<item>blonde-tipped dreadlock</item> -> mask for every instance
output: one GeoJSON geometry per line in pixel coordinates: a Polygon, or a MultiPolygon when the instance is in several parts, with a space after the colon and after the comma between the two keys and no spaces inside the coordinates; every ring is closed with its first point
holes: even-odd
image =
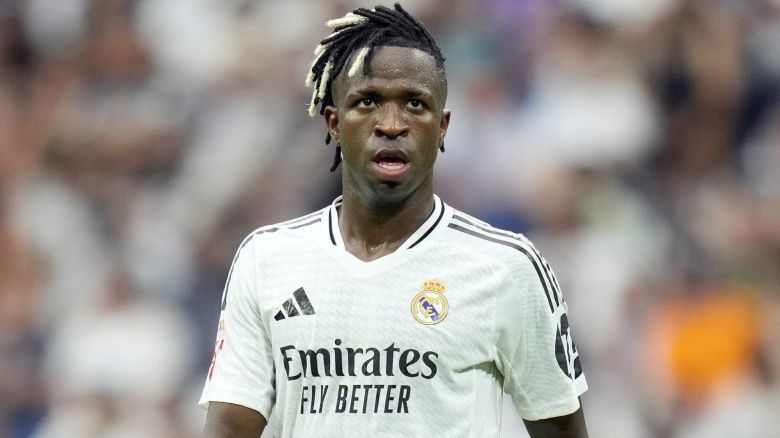
{"type": "MultiPolygon", "coordinates": [[[[369,75],[369,67],[375,47],[394,46],[417,48],[433,56],[438,66],[443,70],[445,62],[440,50],[426,29],[399,5],[395,3],[394,10],[381,6],[371,9],[359,8],[340,18],[330,20],[325,24],[334,30],[329,36],[321,41],[314,51],[315,58],[307,75],[305,85],[313,88],[311,101],[308,108],[309,115],[313,117],[317,114],[317,106],[320,105],[319,113],[324,115],[324,108],[333,104],[332,82],[343,70],[347,61],[357,52],[347,73],[350,78],[362,70],[364,74],[369,75]]],[[[337,145],[331,172],[337,168],[341,160],[341,147],[337,145]]],[[[328,133],[325,141],[328,145],[331,139],[328,133]]]]}

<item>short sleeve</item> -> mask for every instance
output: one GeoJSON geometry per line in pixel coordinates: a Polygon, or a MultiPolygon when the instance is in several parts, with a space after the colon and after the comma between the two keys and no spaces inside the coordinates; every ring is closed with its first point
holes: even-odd
{"type": "Polygon", "coordinates": [[[259,280],[256,267],[256,260],[249,244],[250,236],[239,248],[230,271],[223,295],[222,305],[213,356],[199,405],[206,410],[210,401],[234,403],[256,410],[268,419],[275,400],[274,377],[274,368],[271,343],[263,322],[257,301],[259,280]]]}
{"type": "Polygon", "coordinates": [[[579,408],[578,397],[588,389],[578,352],[573,341],[567,315],[567,307],[552,270],[533,245],[526,241],[528,245],[522,245],[517,264],[512,265],[510,278],[498,292],[496,315],[496,341],[497,365],[504,377],[504,391],[510,395],[519,414],[526,420],[536,420],[571,414],[579,408]]]}

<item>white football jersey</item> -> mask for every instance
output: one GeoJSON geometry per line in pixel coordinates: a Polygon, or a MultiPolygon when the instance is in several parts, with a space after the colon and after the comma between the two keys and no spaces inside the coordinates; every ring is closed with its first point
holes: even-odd
{"type": "Polygon", "coordinates": [[[327,208],[298,219],[258,229],[243,241],[236,255],[225,287],[214,355],[200,403],[205,408],[211,400],[247,406],[272,419],[273,437],[413,437],[418,436],[499,437],[502,392],[509,393],[521,417],[534,420],[570,414],[579,407],[578,396],[588,389],[566,316],[567,307],[553,272],[534,246],[522,235],[499,230],[451,208],[435,196],[435,209],[426,221],[396,252],[367,263],[346,252],[338,225],[337,200],[327,208]]]}

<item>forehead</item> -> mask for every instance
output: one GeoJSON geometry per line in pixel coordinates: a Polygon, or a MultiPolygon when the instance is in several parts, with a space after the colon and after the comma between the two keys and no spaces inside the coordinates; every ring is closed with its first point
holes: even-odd
{"type": "Polygon", "coordinates": [[[346,73],[354,59],[349,60],[337,79],[336,84],[341,93],[337,94],[347,94],[352,90],[369,86],[388,87],[397,86],[412,87],[425,89],[435,95],[446,95],[446,84],[443,71],[437,66],[434,57],[420,49],[404,47],[387,46],[385,47],[376,47],[371,60],[368,77],[362,74],[362,70],[352,77],[348,77],[346,73]]]}

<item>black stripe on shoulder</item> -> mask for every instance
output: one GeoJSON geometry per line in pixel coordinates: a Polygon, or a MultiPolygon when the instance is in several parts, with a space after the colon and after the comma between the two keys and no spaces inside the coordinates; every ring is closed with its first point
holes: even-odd
{"type": "Polygon", "coordinates": [[[227,296],[228,289],[232,278],[232,274],[236,263],[242,250],[258,233],[257,230],[246,237],[242,242],[236,252],[230,266],[228,276],[223,291],[221,303],[221,310],[225,310],[226,306],[227,296]]]}
{"type": "Polygon", "coordinates": [[[287,225],[281,225],[275,226],[271,228],[266,228],[257,230],[253,235],[258,235],[266,233],[273,233],[279,231],[279,230],[296,229],[300,228],[317,223],[321,221],[321,217],[317,217],[306,221],[293,222],[287,225]]]}
{"type": "Polygon", "coordinates": [[[532,242],[523,236],[494,228],[469,219],[457,213],[453,218],[466,223],[488,234],[510,238],[518,242],[527,247],[534,255],[537,261],[542,268],[548,283],[553,291],[552,296],[556,306],[558,306],[564,300],[558,283],[550,266],[532,242]]]}
{"type": "Polygon", "coordinates": [[[282,227],[279,228],[283,229],[296,229],[305,227],[314,224],[321,222],[321,217],[317,217],[315,218],[310,220],[302,223],[296,223],[298,224],[282,227]]]}
{"type": "Polygon", "coordinates": [[[316,216],[321,216],[323,212],[322,208],[321,210],[316,211],[308,214],[304,216],[293,219],[276,224],[276,226],[284,226],[291,225],[307,220],[316,216]]]}
{"type": "Polygon", "coordinates": [[[482,231],[488,233],[511,238],[516,240],[520,240],[516,234],[491,227],[489,225],[475,221],[457,213],[453,214],[453,218],[463,222],[474,227],[478,228],[482,231]]]}
{"type": "Polygon", "coordinates": [[[305,219],[310,218],[317,214],[321,214],[321,212],[316,212],[299,219],[286,222],[271,228],[261,228],[255,231],[244,239],[244,240],[240,245],[231,264],[225,286],[223,292],[221,306],[221,310],[224,310],[226,306],[227,294],[232,278],[234,267],[243,248],[256,236],[266,233],[273,233],[282,229],[296,229],[315,224],[321,221],[321,217],[314,218],[307,221],[305,219]]]}
{"type": "Polygon", "coordinates": [[[432,226],[416,241],[410,246],[409,245],[409,249],[413,248],[415,246],[425,239],[436,228],[440,222],[444,214],[445,209],[443,205],[442,205],[440,213],[438,217],[432,226]]]}
{"type": "Polygon", "coordinates": [[[276,224],[269,227],[264,227],[259,229],[254,232],[255,235],[266,233],[270,233],[278,231],[281,229],[295,229],[316,223],[321,221],[321,216],[322,212],[318,211],[302,217],[300,218],[276,224]]]}
{"type": "Polygon", "coordinates": [[[487,241],[513,248],[524,254],[531,262],[536,272],[543,287],[551,313],[555,310],[551,299],[550,292],[542,274],[540,267],[535,258],[526,248],[518,244],[504,240],[488,235],[488,234],[470,229],[455,223],[451,223],[447,226],[453,229],[487,241]]]}

